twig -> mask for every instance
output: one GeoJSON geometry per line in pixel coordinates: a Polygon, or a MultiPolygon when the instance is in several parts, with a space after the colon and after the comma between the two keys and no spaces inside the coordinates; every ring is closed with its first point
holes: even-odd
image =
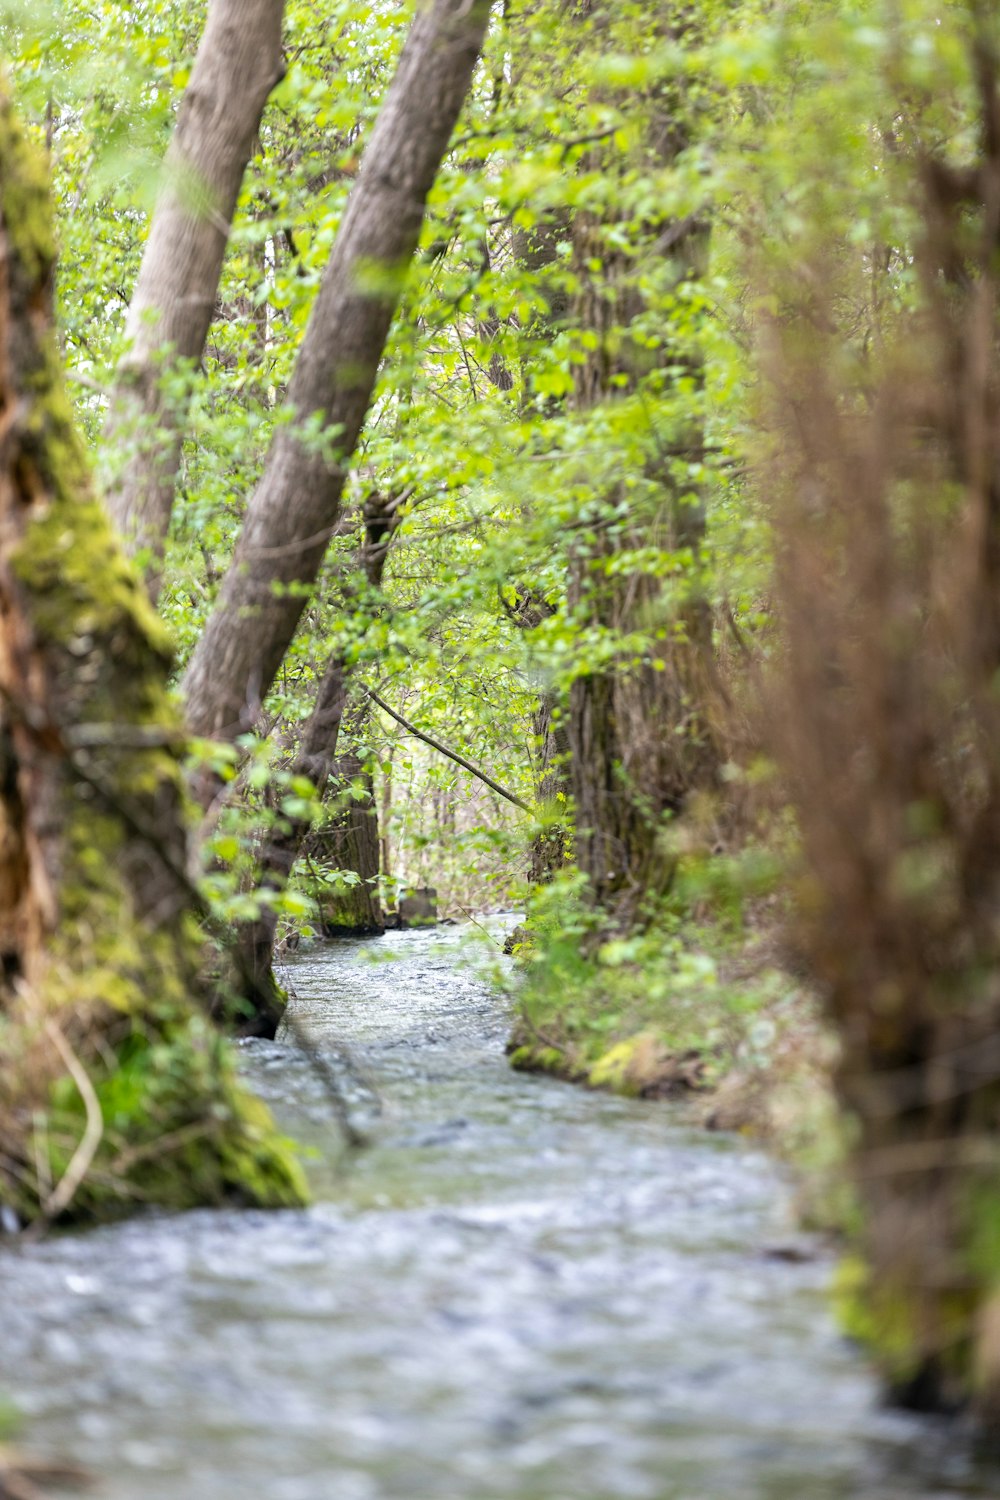
{"type": "Polygon", "coordinates": [[[450,749],[434,738],[414,725],[386,704],[370,687],[367,691],[369,697],[384,711],[410,733],[468,771],[504,798],[527,813],[532,814],[533,810],[529,805],[488,776],[482,769],[450,749]]]}
{"type": "Polygon", "coordinates": [[[503,949],[503,943],[482,923],[478,921],[471,911],[459,902],[455,901],[455,905],[463,912],[467,919],[483,931],[486,936],[497,946],[503,949]]]}
{"type": "Polygon", "coordinates": [[[519,1016],[534,1037],[544,1045],[559,1053],[569,1061],[571,1066],[577,1066],[574,1062],[572,1053],[567,1046],[562,1045],[553,1038],[548,1036],[538,1028],[525,1011],[521,1009],[519,1016]]]}
{"type": "Polygon", "coordinates": [[[45,1029],[57,1050],[80,1093],[86,1110],[86,1124],[84,1133],[61,1180],[42,1205],[42,1213],[47,1220],[54,1219],[68,1207],[84,1178],[94,1158],[104,1133],[104,1122],[99,1100],[88,1075],[60,1029],[50,1018],[45,1021],[45,1029]]]}
{"type": "Polygon", "coordinates": [[[123,1149],[110,1165],[114,1177],[123,1176],[141,1162],[149,1158],[167,1154],[206,1134],[218,1132],[219,1122],[198,1120],[157,1137],[154,1140],[123,1149]]]}

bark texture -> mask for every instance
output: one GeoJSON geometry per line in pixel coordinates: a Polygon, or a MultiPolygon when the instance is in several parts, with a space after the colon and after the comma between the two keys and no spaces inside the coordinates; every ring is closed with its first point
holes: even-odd
{"type": "Polygon", "coordinates": [[[214,311],[224,254],[244,172],[253,151],[267,97],[282,75],[281,36],[283,0],[211,0],[207,20],[165,163],[165,185],[156,208],[126,326],[129,349],[118,371],[104,436],[108,447],[121,446],[127,456],[106,497],[110,513],[130,552],[148,548],[153,556],[148,583],[156,594],[159,564],[171,513],[182,445],[181,414],[163,395],[163,375],[180,362],[200,360],[214,311]]]}
{"type": "Polygon", "coordinates": [[[340,812],[309,839],[309,857],[321,872],[349,871],[359,877],[358,883],[323,892],[319,905],[323,929],[327,936],[374,935],[384,932],[385,926],[377,886],[380,865],[379,828],[371,776],[364,772],[362,762],[355,756],[343,756],[337,763],[337,778],[345,792],[351,785],[360,786],[365,794],[360,798],[350,797],[340,812]]]}
{"type": "Polygon", "coordinates": [[[419,10],[367,148],[323,280],[288,391],[289,420],[279,426],[259,484],[251,500],[232,566],[184,680],[189,721],[196,734],[229,738],[251,726],[299,622],[308,588],[314,583],[338,517],[345,475],[367,412],[390,324],[422,225],[426,200],[465,99],[489,20],[488,0],[434,0],[419,10]]]}
{"type": "MultiPolygon", "coordinates": [[[[274,1036],[284,1011],[285,997],[272,972],[278,918],[274,905],[265,905],[255,920],[240,927],[234,948],[235,978],[238,1000],[237,1026],[243,1035],[274,1036]]],[[[348,698],[351,671],[340,652],[330,655],[319,685],[313,710],[304,726],[291,768],[292,775],[307,778],[323,797],[332,776],[346,774],[337,761],[339,737],[348,698]]],[[[285,888],[300,854],[316,840],[310,819],[283,815],[265,833],[258,865],[257,890],[277,893],[285,888]]],[[[359,572],[371,592],[379,591],[390,545],[398,522],[398,503],[395,497],[375,495],[367,501],[364,514],[365,538],[359,559],[359,572]]],[[[373,880],[379,873],[377,814],[373,802],[369,821],[374,823],[374,853],[370,851],[367,830],[356,838],[358,863],[350,863],[351,849],[339,847],[335,867],[356,871],[367,884],[355,900],[356,920],[346,924],[367,931],[384,930],[373,880]]]]}
{"type": "Polygon", "coordinates": [[[184,735],[165,688],[170,661],[167,639],[93,492],[63,384],[50,312],[54,250],[44,166],[13,115],[9,100],[0,96],[0,669],[0,1033],[0,1199],[23,1219],[109,1212],[143,1199],[179,1205],[218,1201],[235,1192],[258,1202],[294,1202],[304,1195],[302,1177],[273,1132],[267,1110],[239,1090],[231,1060],[194,1007],[199,992],[196,899],[187,882],[181,767],[184,735]]]}
{"type": "MultiPolygon", "coordinates": [[[[681,812],[693,791],[713,786],[718,760],[709,713],[714,673],[710,612],[700,595],[699,572],[705,525],[703,500],[680,475],[704,456],[704,439],[700,419],[692,413],[674,432],[669,455],[662,453],[652,432],[644,465],[645,493],[637,500],[616,489],[598,497],[580,526],[588,539],[578,548],[570,580],[569,605],[580,629],[627,636],[638,632],[652,642],[638,661],[631,646],[600,670],[584,672],[572,685],[567,726],[576,823],[575,856],[595,903],[623,930],[640,920],[645,898],[654,898],[669,886],[674,862],[662,843],[664,815],[681,812]],[[657,571],[624,567],[628,554],[650,548],[674,554],[678,562],[668,587],[657,571]],[[674,454],[685,462],[675,471],[674,454]]],[[[676,294],[704,273],[708,230],[695,216],[682,223],[652,225],[637,236],[634,224],[616,223],[613,210],[600,216],[581,211],[573,226],[574,256],[579,280],[572,322],[592,335],[585,361],[576,368],[573,402],[581,414],[633,392],[650,373],[671,366],[697,388],[701,370],[696,352],[667,337],[655,356],[631,330],[646,308],[639,286],[642,256],[659,255],[676,294]],[[633,238],[634,246],[620,248],[621,238],[633,238]]],[[[648,119],[640,162],[623,161],[600,147],[591,164],[621,186],[633,169],[663,170],[688,144],[683,100],[663,89],[640,103],[648,119]]],[[[608,25],[608,7],[588,5],[598,37],[608,25]]]]}

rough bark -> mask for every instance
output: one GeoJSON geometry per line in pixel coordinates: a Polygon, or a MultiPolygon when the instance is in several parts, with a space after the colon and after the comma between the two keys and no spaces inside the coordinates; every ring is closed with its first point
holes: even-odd
{"type": "MultiPolygon", "coordinates": [[[[673,474],[672,455],[661,455],[651,440],[645,466],[647,496],[636,505],[614,491],[598,498],[602,510],[573,563],[569,603],[580,629],[644,634],[651,643],[638,663],[631,648],[617,663],[581,674],[572,685],[567,726],[576,823],[575,858],[587,877],[592,899],[619,928],[641,921],[644,907],[670,885],[673,863],[663,844],[664,815],[681,813],[693,790],[713,787],[718,763],[710,710],[714,672],[710,613],[697,583],[706,522],[703,501],[673,474]],[[622,556],[652,546],[675,554],[679,560],[671,598],[657,573],[622,567],[622,556]]],[[[574,404],[581,413],[634,391],[652,370],[674,365],[697,384],[701,374],[696,352],[669,342],[654,356],[630,335],[630,326],[644,311],[635,251],[616,248],[614,220],[580,212],[573,225],[574,257],[579,280],[572,321],[593,335],[585,360],[575,370],[574,404]]],[[[664,256],[676,290],[703,274],[707,247],[707,225],[693,217],[684,223],[651,226],[647,239],[664,256]]],[[[687,145],[683,102],[662,91],[641,103],[648,115],[643,160],[657,170],[673,161],[687,145]]],[[[685,465],[704,456],[701,421],[693,415],[675,438],[685,465]]],[[[613,181],[622,179],[629,166],[599,147],[592,158],[613,181]]],[[[589,6],[603,28],[606,6],[589,6]]]]}
{"type": "Polygon", "coordinates": [[[267,97],[282,75],[281,38],[283,0],[211,0],[205,27],[165,162],[165,184],[155,211],[126,325],[129,347],[116,375],[104,436],[108,448],[121,447],[127,455],[106,496],[109,509],[130,553],[147,548],[152,555],[148,583],[155,596],[163,545],[171,514],[182,443],[181,414],[163,394],[163,374],[180,363],[200,360],[214,310],[224,254],[245,168],[253,151],[267,97]]]}
{"type": "Polygon", "coordinates": [[[420,232],[426,200],[469,87],[489,18],[489,0],[434,0],[418,12],[362,162],[312,314],[288,392],[289,421],[280,423],[216,606],[187,671],[184,684],[191,729],[207,736],[233,737],[251,725],[297,627],[309,587],[315,581],[338,516],[347,467],[365,419],[390,324],[420,232]]]}
{"type": "Polygon", "coordinates": [[[50,312],[54,247],[42,161],[0,96],[0,695],[0,949],[0,1199],[24,1219],[114,1211],[139,1198],[179,1205],[217,1201],[234,1192],[259,1202],[298,1202],[305,1189],[273,1131],[266,1109],[240,1092],[230,1058],[193,1007],[200,992],[196,897],[187,883],[181,764],[184,736],[166,690],[170,660],[167,639],[93,492],[63,384],[50,312]]]}
{"type": "Polygon", "coordinates": [[[318,901],[323,931],[329,936],[374,935],[384,933],[385,927],[377,886],[380,864],[378,820],[371,777],[356,756],[344,756],[339,759],[336,769],[338,780],[344,789],[360,783],[366,794],[361,798],[350,797],[340,812],[308,841],[309,858],[321,872],[349,871],[360,877],[357,883],[324,892],[318,901]]]}

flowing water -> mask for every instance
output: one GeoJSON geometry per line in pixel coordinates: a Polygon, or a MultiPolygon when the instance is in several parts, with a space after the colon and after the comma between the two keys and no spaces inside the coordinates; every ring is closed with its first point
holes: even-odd
{"type": "Polygon", "coordinates": [[[144,1218],[94,1233],[1,1250],[0,1385],[22,1414],[24,1443],[87,1464],[107,1500],[762,1500],[936,1500],[1000,1494],[1000,1472],[975,1462],[960,1432],[882,1410],[862,1359],[836,1334],[823,1297],[831,1266],[822,1255],[793,1264],[773,1252],[789,1235],[787,1191],[774,1164],[742,1143],[682,1128],[669,1107],[632,1103],[509,1072],[502,1055],[507,1018],[493,988],[466,963],[475,935],[468,929],[387,935],[370,960],[362,943],[330,945],[291,966],[298,1015],[324,1053],[346,1043],[356,1064],[344,1085],[374,1144],[348,1158],[317,1073],[290,1044],[247,1044],[247,1073],[294,1135],[313,1146],[314,1208],[275,1215],[235,1210],[144,1218]]]}

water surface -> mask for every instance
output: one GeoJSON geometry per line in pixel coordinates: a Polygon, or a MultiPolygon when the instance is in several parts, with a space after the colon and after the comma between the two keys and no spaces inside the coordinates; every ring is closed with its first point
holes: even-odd
{"type": "Polygon", "coordinates": [[[234,1210],[144,1218],[90,1234],[1,1249],[0,1383],[23,1413],[25,1443],[70,1455],[94,1470],[107,1500],[900,1500],[1000,1495],[1000,1471],[979,1467],[954,1429],[884,1411],[862,1359],[835,1331],[825,1305],[826,1258],[791,1264],[769,1253],[790,1234],[788,1190],[773,1162],[739,1142],[685,1129],[668,1106],[633,1103],[510,1072],[503,1059],[504,1003],[467,962],[476,934],[462,928],[387,935],[370,963],[363,943],[337,943],[298,959],[290,969],[298,1018],[331,1060],[345,1043],[353,1060],[343,1084],[374,1145],[346,1156],[321,1081],[289,1042],[246,1046],[246,1071],[292,1133],[310,1144],[317,1205],[304,1212],[269,1214],[234,1210]]]}

